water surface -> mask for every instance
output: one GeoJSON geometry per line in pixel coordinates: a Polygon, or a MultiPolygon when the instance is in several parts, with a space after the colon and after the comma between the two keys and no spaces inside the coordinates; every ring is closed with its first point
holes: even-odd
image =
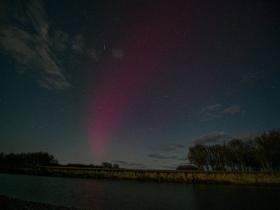
{"type": "Polygon", "coordinates": [[[112,209],[121,210],[156,209],[163,210],[167,209],[174,210],[180,210],[184,209],[193,210],[237,210],[254,209],[258,210],[263,209],[280,209],[280,187],[258,187],[240,186],[218,185],[198,185],[165,183],[143,182],[132,181],[112,180],[77,179],[69,178],[47,177],[20,175],[14,175],[0,174],[0,194],[21,199],[58,205],[104,210],[112,209]]]}

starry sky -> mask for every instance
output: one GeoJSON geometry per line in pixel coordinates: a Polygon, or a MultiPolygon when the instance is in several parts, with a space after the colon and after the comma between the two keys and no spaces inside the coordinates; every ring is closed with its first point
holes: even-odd
{"type": "Polygon", "coordinates": [[[279,128],[280,122],[280,57],[280,18],[278,5],[272,1],[263,0],[247,1],[185,1],[181,0],[129,1],[78,1],[0,0],[0,151],[6,153],[46,151],[54,155],[62,163],[90,163],[97,164],[108,161],[130,168],[161,168],[170,169],[187,162],[187,148],[194,143],[222,142],[234,137],[252,136],[265,131],[279,128]]]}

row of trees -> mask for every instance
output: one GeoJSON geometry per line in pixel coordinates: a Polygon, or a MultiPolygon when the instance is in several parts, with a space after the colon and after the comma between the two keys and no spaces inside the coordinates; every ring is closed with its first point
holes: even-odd
{"type": "Polygon", "coordinates": [[[253,138],[240,139],[236,138],[229,141],[223,144],[211,144],[213,145],[198,144],[194,145],[189,148],[188,157],[190,163],[194,164],[202,170],[215,170],[238,171],[265,171],[280,170],[280,131],[274,130],[253,138]]]}
{"type": "Polygon", "coordinates": [[[12,154],[6,154],[0,153],[0,168],[15,168],[43,166],[52,165],[57,165],[58,161],[53,156],[48,153],[42,152],[38,152],[34,153],[24,153],[16,154],[10,153],[12,154]]]}
{"type": "Polygon", "coordinates": [[[86,164],[82,164],[70,163],[65,166],[68,167],[73,167],[88,168],[98,168],[113,169],[111,168],[115,169],[119,169],[120,168],[118,164],[113,164],[109,162],[102,162],[102,164],[100,165],[86,164]]]}
{"type": "MultiPolygon", "coordinates": [[[[15,153],[8,154],[0,153],[0,169],[8,169],[25,168],[29,168],[41,166],[49,166],[54,165],[58,166],[59,164],[58,162],[53,155],[48,154],[50,153],[42,152],[37,152],[33,153],[25,153],[13,154],[15,153]]],[[[91,165],[81,164],[75,164],[71,163],[64,166],[68,167],[86,167],[95,168],[118,169],[120,165],[116,164],[113,164],[108,162],[104,162],[100,165],[96,165],[90,164],[91,165]]]]}

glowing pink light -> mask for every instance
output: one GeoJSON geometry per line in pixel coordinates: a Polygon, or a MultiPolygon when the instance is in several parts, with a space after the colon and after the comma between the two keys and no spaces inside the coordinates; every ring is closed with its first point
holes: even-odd
{"type": "Polygon", "coordinates": [[[143,21],[138,23],[130,30],[123,33],[130,34],[129,38],[119,43],[119,46],[123,46],[124,57],[123,60],[117,63],[112,62],[112,58],[108,55],[102,62],[102,68],[104,72],[108,72],[101,81],[97,89],[97,93],[94,98],[90,98],[88,109],[89,116],[88,123],[88,136],[93,152],[96,157],[101,156],[105,151],[112,136],[114,131],[120,126],[123,117],[128,107],[132,105],[141,92],[143,91],[144,87],[148,85],[162,73],[161,66],[166,64],[170,55],[178,45],[178,37],[179,33],[175,24],[176,11],[170,12],[169,4],[159,8],[159,12],[154,13],[153,9],[149,12],[145,11],[147,18],[143,21]]]}

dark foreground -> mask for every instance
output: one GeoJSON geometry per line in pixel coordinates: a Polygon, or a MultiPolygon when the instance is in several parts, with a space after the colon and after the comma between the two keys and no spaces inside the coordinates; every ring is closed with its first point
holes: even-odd
{"type": "MultiPolygon", "coordinates": [[[[0,208],[4,210],[78,210],[77,208],[65,207],[61,207],[53,205],[40,203],[28,201],[21,200],[19,199],[11,198],[1,195],[0,196],[0,208]]],[[[79,210],[81,210],[80,208],[79,210]]]]}
{"type": "Polygon", "coordinates": [[[250,209],[255,210],[279,210],[280,188],[278,187],[233,185],[198,184],[168,183],[130,181],[103,179],[86,179],[21,175],[14,175],[0,174],[0,195],[4,195],[10,198],[17,198],[22,200],[9,199],[5,199],[5,207],[3,204],[3,198],[0,204],[0,209],[69,209],[76,208],[106,210],[143,210],[147,209],[172,210],[182,210],[186,209],[191,210],[244,210],[250,209]]]}

